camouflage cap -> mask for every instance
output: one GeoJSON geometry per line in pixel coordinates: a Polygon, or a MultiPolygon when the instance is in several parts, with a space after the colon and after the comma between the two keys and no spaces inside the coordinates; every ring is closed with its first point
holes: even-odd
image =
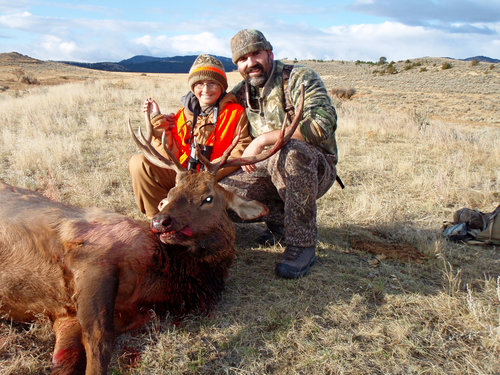
{"type": "Polygon", "coordinates": [[[231,40],[232,59],[235,64],[241,57],[249,53],[262,50],[272,50],[272,45],[269,43],[261,32],[255,29],[245,29],[238,32],[231,40]]]}

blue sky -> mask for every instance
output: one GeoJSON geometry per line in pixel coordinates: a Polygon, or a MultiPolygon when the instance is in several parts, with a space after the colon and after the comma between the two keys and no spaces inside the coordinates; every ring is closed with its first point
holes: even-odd
{"type": "Polygon", "coordinates": [[[229,39],[241,28],[255,28],[261,30],[273,46],[276,58],[320,59],[377,61],[382,56],[394,61],[428,56],[461,58],[482,55],[500,59],[500,0],[304,0],[204,1],[195,0],[170,2],[146,0],[138,1],[64,1],[0,0],[0,52],[17,52],[42,60],[67,60],[87,62],[118,61],[140,54],[161,57],[205,53],[231,57],[229,39]]]}

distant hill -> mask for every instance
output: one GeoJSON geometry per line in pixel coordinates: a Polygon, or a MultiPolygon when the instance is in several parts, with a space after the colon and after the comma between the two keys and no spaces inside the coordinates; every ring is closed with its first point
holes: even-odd
{"type": "Polygon", "coordinates": [[[474,56],[476,57],[471,57],[463,59],[461,60],[466,61],[471,61],[476,60],[481,62],[496,63],[500,63],[500,60],[487,57],[483,56],[474,56]]]}
{"type": "MultiPolygon", "coordinates": [[[[190,68],[198,55],[177,56],[171,57],[157,57],[138,55],[131,58],[117,62],[108,62],[86,63],[67,61],[58,61],[61,63],[97,70],[125,72],[158,73],[188,73],[190,68]]],[[[229,72],[235,70],[236,68],[231,59],[226,57],[216,56],[223,64],[226,71],[229,72]]]]}
{"type": "MultiPolygon", "coordinates": [[[[131,58],[123,60],[119,62],[108,62],[86,63],[70,61],[58,61],[58,62],[70,65],[103,71],[120,72],[160,73],[188,73],[190,68],[197,56],[193,55],[166,57],[158,57],[138,55],[131,58]]],[[[477,60],[482,62],[495,63],[500,63],[500,60],[482,56],[476,56],[463,59],[449,59],[456,60],[468,61],[477,60]]],[[[216,56],[223,64],[227,72],[236,70],[236,67],[229,57],[216,56]]]]}
{"type": "Polygon", "coordinates": [[[15,64],[20,63],[31,63],[33,64],[42,63],[42,61],[30,57],[26,55],[23,55],[17,52],[10,52],[6,53],[0,53],[0,64],[5,65],[7,65],[13,63],[15,64]]]}

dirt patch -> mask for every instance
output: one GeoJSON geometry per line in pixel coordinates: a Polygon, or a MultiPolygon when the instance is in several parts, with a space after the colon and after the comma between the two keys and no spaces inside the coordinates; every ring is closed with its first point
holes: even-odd
{"type": "Polygon", "coordinates": [[[353,249],[369,253],[377,256],[377,259],[395,259],[404,262],[424,263],[427,257],[423,254],[414,246],[407,244],[395,244],[378,241],[363,239],[351,239],[350,244],[353,249]]]}

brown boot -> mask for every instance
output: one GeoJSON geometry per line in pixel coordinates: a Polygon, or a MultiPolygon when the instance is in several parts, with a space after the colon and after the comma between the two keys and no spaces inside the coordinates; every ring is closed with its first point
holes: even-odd
{"type": "Polygon", "coordinates": [[[303,277],[309,269],[314,263],[316,259],[315,252],[315,247],[299,247],[288,245],[277,264],[275,271],[278,276],[289,279],[303,277]]]}

